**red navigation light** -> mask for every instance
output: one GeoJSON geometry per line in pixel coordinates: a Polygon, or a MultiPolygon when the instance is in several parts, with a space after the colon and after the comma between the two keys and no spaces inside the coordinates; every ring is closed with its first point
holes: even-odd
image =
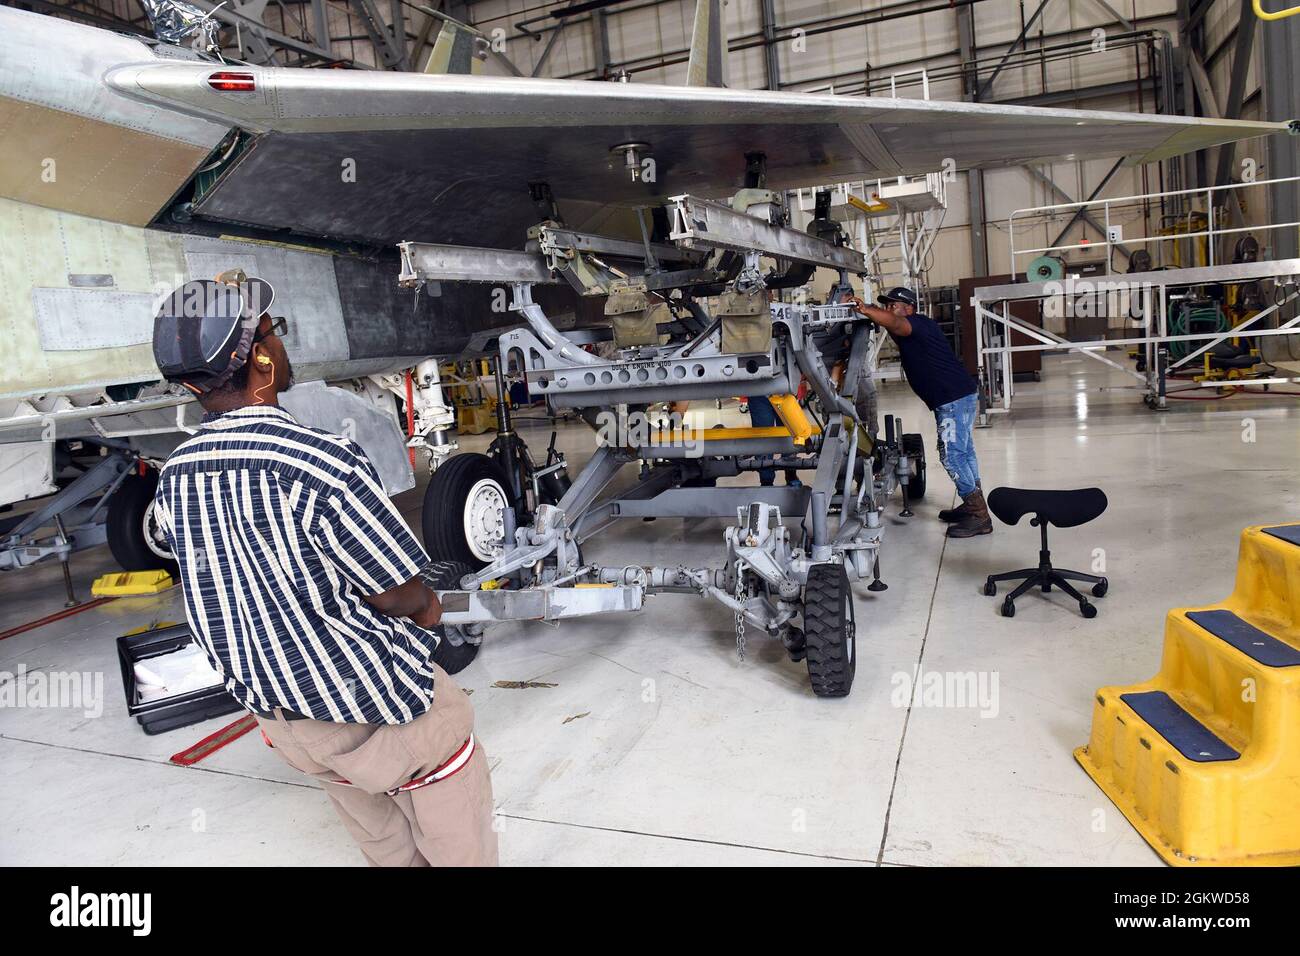
{"type": "Polygon", "coordinates": [[[255,79],[252,73],[231,71],[219,71],[210,75],[208,79],[208,85],[213,89],[220,92],[252,92],[256,90],[255,79]]]}

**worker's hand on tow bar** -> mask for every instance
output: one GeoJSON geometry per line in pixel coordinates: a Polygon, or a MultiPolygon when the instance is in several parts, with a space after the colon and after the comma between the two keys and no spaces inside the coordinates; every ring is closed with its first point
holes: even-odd
{"type": "Polygon", "coordinates": [[[433,591],[426,588],[428,603],[422,611],[410,615],[410,619],[417,625],[427,630],[435,627],[441,622],[442,610],[440,602],[437,596],[433,591]]]}
{"type": "Polygon", "coordinates": [[[441,621],[442,609],[436,594],[417,576],[394,588],[374,595],[363,596],[363,600],[381,612],[390,616],[407,618],[420,627],[430,629],[441,621]]]}

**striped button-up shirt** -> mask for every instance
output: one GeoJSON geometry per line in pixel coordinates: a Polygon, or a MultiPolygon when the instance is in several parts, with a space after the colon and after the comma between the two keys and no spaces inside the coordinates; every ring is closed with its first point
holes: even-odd
{"type": "Polygon", "coordinates": [[[161,471],[156,496],[157,517],[178,559],[189,624],[233,695],[251,710],[264,712],[279,706],[322,721],[403,724],[428,711],[433,693],[432,653],[438,636],[404,619],[383,615],[361,598],[396,587],[417,575],[429,559],[383,491],[377,472],[356,443],[300,424],[287,412],[275,406],[249,406],[206,418],[197,433],[175,449],[161,471]]]}

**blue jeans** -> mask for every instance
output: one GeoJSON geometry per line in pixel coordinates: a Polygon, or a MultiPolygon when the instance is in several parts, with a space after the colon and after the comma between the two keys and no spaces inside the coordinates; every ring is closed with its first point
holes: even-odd
{"type": "Polygon", "coordinates": [[[980,479],[973,437],[974,423],[978,408],[977,394],[973,393],[962,398],[938,407],[934,411],[938,435],[938,449],[941,463],[956,485],[959,495],[964,498],[974,491],[980,479]]]}
{"type": "MultiPolygon", "coordinates": [[[[749,396],[747,402],[752,426],[761,428],[772,427],[778,424],[778,417],[770,399],[764,396],[749,396]]],[[[775,468],[759,468],[760,484],[766,486],[774,484],[775,474],[775,468]]],[[[793,481],[799,481],[796,469],[786,469],[785,473],[787,486],[793,481]]]]}

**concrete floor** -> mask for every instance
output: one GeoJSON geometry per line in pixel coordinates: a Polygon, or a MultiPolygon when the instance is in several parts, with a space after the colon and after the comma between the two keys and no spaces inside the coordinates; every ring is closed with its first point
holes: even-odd
{"type": "MultiPolygon", "coordinates": [[[[473,692],[479,734],[491,758],[504,864],[1160,864],[1157,858],[1075,764],[1070,751],[1087,740],[1094,689],[1149,677],[1159,664],[1163,615],[1172,606],[1218,599],[1232,587],[1238,532],[1248,524],[1297,518],[1300,405],[1292,398],[1177,403],[1164,415],[1146,411],[1132,391],[1101,391],[1126,379],[1083,358],[1053,358],[1041,383],[1019,385],[1015,412],[976,434],[985,486],[1101,487],[1110,496],[1110,510],[1092,525],[1054,534],[1054,559],[1086,571],[1101,548],[1112,587],[1095,620],[1082,620],[1072,604],[1030,593],[1009,621],[979,589],[985,574],[1034,563],[1037,531],[1024,525],[970,541],[947,541],[933,514],[954,499],[951,483],[932,460],[930,497],[904,522],[891,503],[881,569],[890,589],[876,595],[856,586],[860,658],[853,695],[840,701],[814,699],[804,669],[765,639],[737,661],[732,618],[715,603],[687,596],[654,596],[639,616],[496,628],[460,682],[473,692]],[[991,696],[983,704],[909,693],[917,669],[945,677],[972,674],[991,696]],[[497,680],[540,680],[556,687],[520,690],[492,688],[497,680]]],[[[103,675],[102,715],[76,708],[0,708],[0,801],[5,817],[0,864],[359,864],[361,859],[321,795],[251,734],[190,769],[167,760],[234,717],[149,738],[125,713],[113,639],[133,627],[183,618],[177,591],[154,598],[114,602],[0,642],[0,682],[25,670],[103,675]]],[[[644,563],[719,560],[722,522],[627,524],[586,548],[587,558],[644,563]]],[[[0,578],[0,630],[62,608],[62,581],[57,565],[0,578]]],[[[934,425],[905,387],[893,383],[882,392],[882,406],[934,441],[934,425]]],[[[106,553],[90,552],[73,563],[78,589],[113,566],[106,553]]],[[[561,440],[576,467],[591,449],[586,431],[566,425],[561,440]]],[[[416,491],[398,499],[410,523],[418,529],[420,498],[416,491]]],[[[520,425],[537,449],[550,435],[546,423],[520,425]]],[[[707,427],[721,414],[705,405],[694,412],[707,427]]],[[[461,442],[469,451],[487,444],[481,436],[461,442]]]]}

